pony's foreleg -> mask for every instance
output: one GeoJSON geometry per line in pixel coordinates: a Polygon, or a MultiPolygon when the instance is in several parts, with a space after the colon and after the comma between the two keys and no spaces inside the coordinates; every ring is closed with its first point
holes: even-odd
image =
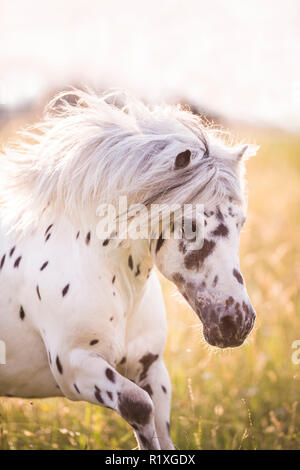
{"type": "Polygon", "coordinates": [[[138,381],[138,384],[148,392],[151,397],[154,404],[155,412],[155,425],[161,449],[166,450],[175,449],[170,436],[170,418],[171,396],[171,384],[168,372],[162,359],[160,359],[153,363],[148,372],[146,378],[138,381]]]}
{"type": "Polygon", "coordinates": [[[104,406],[116,410],[133,428],[137,437],[140,449],[147,450],[155,450],[160,449],[159,443],[156,432],[154,418],[154,406],[152,401],[148,394],[141,388],[121,375],[102,358],[98,355],[82,349],[74,349],[63,355],[56,358],[56,365],[53,364],[53,373],[55,369],[55,377],[61,389],[65,396],[72,400],[83,400],[95,404],[104,406]]]}

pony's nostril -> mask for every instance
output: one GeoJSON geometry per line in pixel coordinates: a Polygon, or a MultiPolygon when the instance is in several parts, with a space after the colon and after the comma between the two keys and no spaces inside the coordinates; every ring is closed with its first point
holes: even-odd
{"type": "Polygon", "coordinates": [[[237,326],[232,316],[228,315],[226,315],[221,319],[220,326],[221,330],[224,336],[234,335],[235,334],[237,330],[237,326]]]}

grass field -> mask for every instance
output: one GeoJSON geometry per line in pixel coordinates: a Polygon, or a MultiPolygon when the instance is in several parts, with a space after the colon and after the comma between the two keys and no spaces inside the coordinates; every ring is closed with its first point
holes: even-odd
{"type": "MultiPolygon", "coordinates": [[[[300,297],[299,293],[300,275],[299,243],[300,235],[300,138],[276,132],[260,132],[255,133],[256,142],[261,145],[258,156],[248,162],[249,209],[247,222],[241,236],[241,265],[251,299],[258,315],[255,328],[246,344],[237,349],[221,351],[208,347],[203,341],[197,318],[176,292],[175,286],[162,279],[163,289],[167,307],[169,331],[165,357],[173,385],[173,394],[171,434],[176,447],[182,449],[300,449],[300,364],[296,365],[291,361],[293,340],[300,339],[300,297]]],[[[129,449],[137,446],[130,428],[117,414],[102,408],[83,403],[72,403],[66,399],[28,400],[0,398],[0,449],[129,449]]],[[[242,138],[247,134],[240,131],[242,138]]]]}

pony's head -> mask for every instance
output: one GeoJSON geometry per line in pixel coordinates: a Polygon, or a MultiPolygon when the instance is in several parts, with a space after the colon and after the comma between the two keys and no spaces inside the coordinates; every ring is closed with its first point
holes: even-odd
{"type": "MultiPolygon", "coordinates": [[[[248,296],[244,280],[240,271],[238,251],[240,232],[246,217],[242,193],[231,194],[224,189],[222,198],[208,198],[204,207],[203,222],[204,232],[201,247],[195,247],[195,240],[185,236],[184,225],[181,229],[182,238],[177,240],[173,237],[164,240],[162,233],[156,243],[152,242],[152,254],[159,270],[170,280],[176,284],[179,290],[199,317],[203,325],[203,331],[205,339],[209,344],[222,348],[240,346],[253,328],[256,315],[248,296]]],[[[248,146],[234,150],[223,147],[211,146],[207,159],[216,170],[214,176],[224,187],[231,180],[241,184],[240,167],[243,155],[248,146]]],[[[189,150],[181,153],[175,158],[174,171],[183,171],[191,164],[189,150]]],[[[199,218],[193,217],[189,222],[189,226],[194,226],[193,233],[197,228],[199,218]]],[[[213,186],[218,181],[210,181],[213,186]]]]}

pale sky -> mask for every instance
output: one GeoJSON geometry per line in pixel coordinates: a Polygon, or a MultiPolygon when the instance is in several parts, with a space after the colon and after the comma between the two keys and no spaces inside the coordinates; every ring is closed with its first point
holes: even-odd
{"type": "Polygon", "coordinates": [[[85,0],[0,0],[0,102],[10,104],[45,91],[50,86],[78,83],[98,86],[127,88],[139,96],[155,101],[177,98],[185,98],[226,116],[255,122],[271,124],[289,129],[300,131],[300,0],[85,0]]]}

